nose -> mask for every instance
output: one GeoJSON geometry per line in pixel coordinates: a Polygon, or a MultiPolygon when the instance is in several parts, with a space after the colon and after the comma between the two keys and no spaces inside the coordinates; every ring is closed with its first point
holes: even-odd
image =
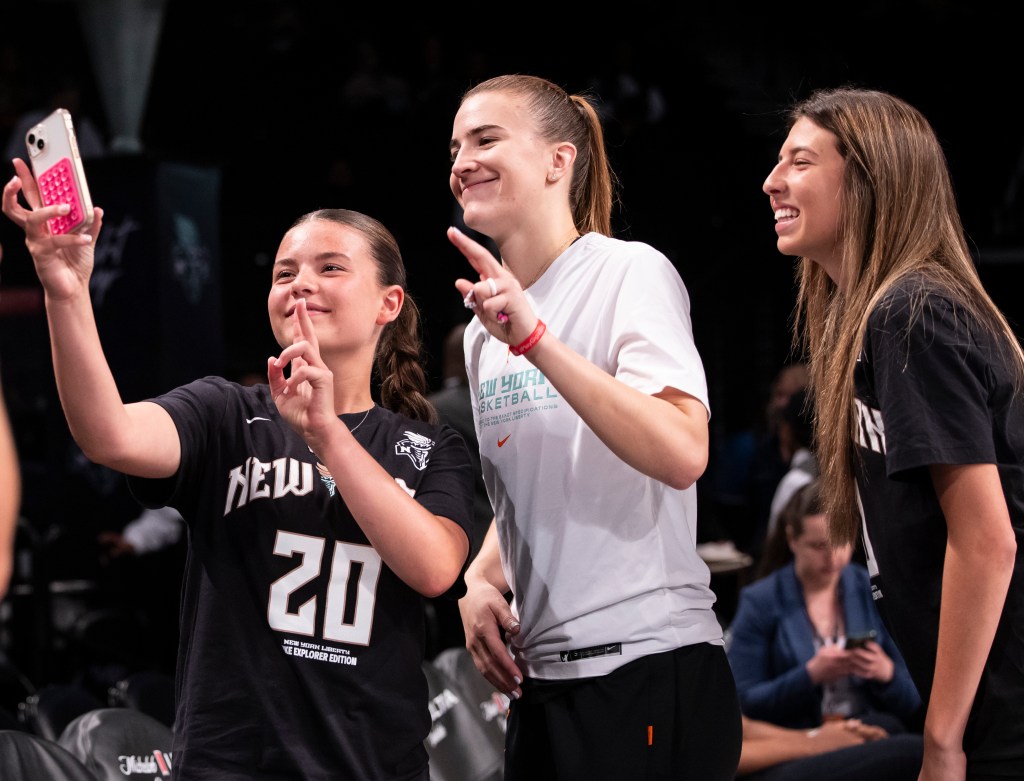
{"type": "Polygon", "coordinates": [[[291,284],[291,292],[293,296],[301,297],[306,294],[314,291],[316,286],[315,275],[303,269],[296,270],[296,272],[291,284]]]}
{"type": "Polygon", "coordinates": [[[469,172],[475,167],[475,163],[469,150],[465,147],[461,147],[457,150],[453,151],[452,156],[451,176],[455,178],[459,178],[469,172]]]}
{"type": "Polygon", "coordinates": [[[763,184],[762,189],[764,193],[770,196],[777,194],[782,191],[783,186],[781,177],[779,174],[779,165],[777,164],[771,171],[763,184]]]}

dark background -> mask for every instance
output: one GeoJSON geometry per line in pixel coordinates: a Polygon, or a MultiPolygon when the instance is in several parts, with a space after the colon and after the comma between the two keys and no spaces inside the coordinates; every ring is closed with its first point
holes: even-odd
{"type": "MultiPolygon", "coordinates": [[[[266,356],[276,351],[264,308],[277,241],[296,216],[328,205],[362,210],[382,220],[398,237],[409,271],[410,292],[421,306],[431,384],[439,384],[441,343],[448,328],[467,317],[452,282],[469,268],[444,237],[455,207],[448,189],[447,143],[460,92],[482,78],[510,71],[542,74],[573,92],[589,91],[600,103],[623,198],[614,223],[619,236],[651,243],[673,259],[690,292],[695,339],[704,359],[711,394],[713,439],[759,424],[771,379],[789,357],[789,318],[793,304],[793,263],[775,250],[772,216],[760,188],[782,142],[780,109],[815,88],[850,83],[889,90],[914,103],[930,118],[947,152],[965,223],[984,281],[1021,332],[1024,270],[1024,201],[1016,194],[1021,168],[1019,29],[1007,4],[940,2],[872,2],[810,7],[631,3],[601,12],[581,4],[419,5],[410,13],[390,4],[166,1],[150,74],[121,69],[121,82],[145,86],[136,153],[113,150],[87,164],[99,206],[121,199],[153,200],[144,172],[177,163],[216,175],[220,210],[209,218],[218,235],[209,247],[218,276],[209,283],[217,301],[204,309],[201,336],[173,341],[183,314],[168,308],[154,257],[128,254],[134,268],[133,309],[109,333],[122,344],[111,360],[129,399],[166,390],[184,350],[203,367],[232,376],[263,368],[266,356]]],[[[0,141],[24,111],[45,106],[59,87],[77,87],[76,122],[91,120],[108,142],[114,134],[96,64],[130,36],[130,15],[111,13],[107,37],[87,38],[80,9],[98,3],[38,0],[2,3],[0,17],[0,141]]],[[[40,313],[8,313],[0,321],[0,363],[23,457],[41,460],[65,428],[53,392],[44,319],[40,313]]],[[[4,245],[3,294],[37,285],[18,233],[0,219],[0,241],[4,245]]],[[[29,474],[25,514],[54,512],[37,494],[62,479],[60,463],[29,474]]]]}

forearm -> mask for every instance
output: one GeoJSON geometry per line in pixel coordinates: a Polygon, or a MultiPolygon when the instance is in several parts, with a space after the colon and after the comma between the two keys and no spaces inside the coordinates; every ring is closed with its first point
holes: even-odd
{"type": "Polygon", "coordinates": [[[504,595],[510,591],[500,560],[500,548],[497,534],[496,521],[492,519],[479,551],[467,571],[466,576],[467,582],[475,579],[480,580],[492,586],[504,595]]]}
{"type": "Polygon", "coordinates": [[[815,730],[796,730],[783,728],[766,722],[745,719],[741,754],[737,770],[739,776],[753,773],[784,762],[821,753],[823,749],[814,742],[819,739],[819,733],[815,730]],[[757,728],[747,726],[755,723],[757,728]]]}
{"type": "Polygon", "coordinates": [[[817,728],[805,730],[785,728],[766,722],[748,718],[743,716],[743,742],[737,775],[741,776],[783,763],[807,757],[815,756],[882,737],[886,734],[879,728],[862,725],[856,720],[849,720],[828,722],[817,728]]]}
{"type": "Polygon", "coordinates": [[[2,396],[0,396],[0,600],[6,592],[13,567],[14,544],[21,501],[21,474],[13,434],[2,396]]]}
{"type": "Polygon", "coordinates": [[[941,603],[938,646],[931,695],[925,721],[925,736],[927,741],[941,747],[959,749],[969,714],[993,640],[1006,595],[1012,569],[1012,558],[994,551],[963,552],[949,546],[945,558],[941,603]]]}
{"type": "Polygon", "coordinates": [[[926,749],[930,746],[946,750],[961,750],[963,733],[1002,612],[1015,561],[1016,542],[995,465],[932,466],[932,476],[947,525],[947,544],[944,565],[935,671],[925,724],[926,749]]]}
{"type": "Polygon", "coordinates": [[[72,435],[90,461],[114,467],[131,445],[131,428],[129,419],[101,345],[88,291],[84,288],[77,296],[54,301],[48,296],[46,300],[54,372],[58,393],[72,435]]]}
{"type": "Polygon", "coordinates": [[[679,489],[689,487],[702,475],[707,465],[709,436],[706,410],[701,402],[678,391],[663,398],[636,390],[603,371],[567,346],[549,331],[526,355],[606,446],[627,464],[646,475],[679,489]]]}
{"type": "Polygon", "coordinates": [[[436,516],[418,502],[366,452],[340,420],[317,448],[317,454],[334,478],[337,489],[358,524],[384,562],[409,586],[427,597],[437,596],[448,590],[459,576],[469,551],[468,536],[454,521],[436,516]]]}

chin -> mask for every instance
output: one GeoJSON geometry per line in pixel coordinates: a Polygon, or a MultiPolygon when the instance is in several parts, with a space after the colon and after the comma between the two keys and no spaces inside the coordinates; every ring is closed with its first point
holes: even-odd
{"type": "Polygon", "coordinates": [[[790,240],[781,237],[777,242],[777,248],[781,255],[792,257],[799,257],[803,254],[797,246],[790,240]]]}
{"type": "Polygon", "coordinates": [[[488,227],[487,212],[486,208],[481,205],[471,203],[463,208],[463,221],[467,227],[474,231],[488,235],[488,227]]]}

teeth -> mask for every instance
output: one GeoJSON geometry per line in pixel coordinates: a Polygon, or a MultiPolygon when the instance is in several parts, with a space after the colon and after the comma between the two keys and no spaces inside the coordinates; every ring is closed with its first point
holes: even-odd
{"type": "Polygon", "coordinates": [[[787,218],[794,218],[798,215],[798,211],[796,209],[788,208],[775,209],[774,215],[776,220],[787,218]]]}

